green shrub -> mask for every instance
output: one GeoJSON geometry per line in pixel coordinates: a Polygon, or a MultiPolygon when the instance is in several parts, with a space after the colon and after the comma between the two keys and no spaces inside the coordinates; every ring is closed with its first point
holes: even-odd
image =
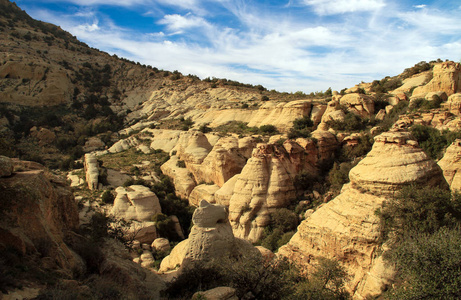
{"type": "Polygon", "coordinates": [[[184,161],[182,160],[178,160],[177,163],[177,167],[182,168],[186,168],[186,165],[184,161]]]}
{"type": "Polygon", "coordinates": [[[434,159],[438,159],[441,158],[443,149],[450,144],[447,139],[444,134],[443,134],[438,130],[434,128],[428,126],[418,125],[414,125],[409,129],[418,142],[421,148],[425,151],[427,155],[434,159]]]}
{"type": "Polygon", "coordinates": [[[105,191],[104,191],[101,197],[101,201],[105,204],[113,204],[114,202],[115,197],[111,191],[107,190],[105,191]]]}
{"type": "Polygon", "coordinates": [[[278,132],[277,128],[273,125],[263,125],[259,127],[259,132],[262,134],[273,135],[278,133],[278,132]]]}
{"type": "Polygon", "coordinates": [[[460,299],[461,295],[461,231],[457,229],[442,228],[432,234],[427,234],[419,233],[414,236],[404,240],[392,254],[390,258],[396,265],[398,273],[397,279],[400,284],[394,285],[396,287],[387,292],[386,296],[390,299],[460,299]]]}
{"type": "Polygon", "coordinates": [[[333,129],[339,131],[345,131],[352,132],[361,131],[365,129],[369,122],[368,120],[362,118],[354,113],[348,112],[345,116],[344,121],[341,121],[331,120],[327,122],[327,125],[333,129]]]}
{"type": "Polygon", "coordinates": [[[342,186],[343,185],[348,182],[349,182],[349,173],[355,164],[350,162],[344,162],[339,164],[336,162],[334,162],[333,166],[328,174],[328,181],[332,189],[336,190],[340,190],[342,186]]]}
{"type": "Polygon", "coordinates": [[[380,216],[381,232],[381,236],[383,241],[387,239],[392,232],[397,242],[404,240],[412,236],[417,233],[426,234],[432,234],[443,227],[453,227],[461,224],[461,195],[452,196],[449,190],[436,187],[406,186],[398,194],[396,198],[384,202],[381,210],[376,213],[380,216]]]}
{"type": "Polygon", "coordinates": [[[314,125],[312,120],[307,116],[304,116],[293,121],[293,128],[291,128],[288,134],[288,138],[290,139],[294,139],[300,137],[304,138],[308,138],[309,137],[314,125]]]}

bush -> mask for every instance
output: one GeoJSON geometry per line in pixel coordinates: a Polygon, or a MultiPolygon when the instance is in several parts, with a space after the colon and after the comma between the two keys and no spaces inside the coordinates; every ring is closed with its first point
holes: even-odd
{"type": "Polygon", "coordinates": [[[347,132],[361,131],[365,129],[368,124],[368,120],[364,119],[353,113],[349,112],[345,115],[344,121],[341,121],[331,120],[327,122],[327,125],[333,129],[339,131],[349,131],[347,132]]]}
{"type": "Polygon", "coordinates": [[[421,148],[425,151],[427,155],[434,159],[439,159],[442,155],[442,151],[448,144],[447,138],[441,134],[439,130],[428,126],[418,125],[414,125],[409,129],[418,142],[421,148]]]}
{"type": "Polygon", "coordinates": [[[381,210],[376,213],[380,216],[381,232],[381,240],[386,240],[389,236],[391,232],[395,238],[397,243],[418,234],[432,234],[443,227],[454,227],[461,223],[461,196],[456,194],[453,198],[449,190],[436,187],[406,186],[400,191],[396,198],[384,202],[381,210]]]}
{"type": "Polygon", "coordinates": [[[336,190],[340,190],[342,186],[343,185],[348,182],[349,182],[349,178],[348,176],[350,171],[353,167],[356,164],[349,162],[344,162],[339,164],[335,162],[328,175],[328,181],[331,186],[332,189],[336,190]]]}
{"type": "Polygon", "coordinates": [[[107,190],[102,194],[101,201],[105,204],[113,204],[114,202],[115,197],[112,193],[111,191],[107,190]]]}
{"type": "Polygon", "coordinates": [[[387,293],[388,298],[393,299],[460,299],[461,295],[461,231],[458,229],[441,228],[433,234],[423,234],[419,233],[403,241],[401,245],[392,253],[391,259],[396,265],[399,274],[398,278],[401,283],[387,293]]]}
{"type": "Polygon", "coordinates": [[[277,128],[273,125],[263,125],[259,127],[259,130],[261,134],[273,135],[277,133],[279,133],[278,132],[277,128]]]}

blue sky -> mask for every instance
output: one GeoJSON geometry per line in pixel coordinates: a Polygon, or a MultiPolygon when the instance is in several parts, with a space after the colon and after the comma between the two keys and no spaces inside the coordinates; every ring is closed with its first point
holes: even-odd
{"type": "Polygon", "coordinates": [[[252,84],[261,84],[270,89],[289,92],[303,91],[308,93],[328,89],[339,90],[360,83],[398,74],[422,60],[429,61],[439,58],[457,61],[461,60],[461,0],[440,1],[374,0],[217,0],[16,0],[17,4],[34,18],[58,25],[92,47],[165,70],[178,70],[184,74],[195,74],[202,78],[209,77],[226,78],[252,84]]]}

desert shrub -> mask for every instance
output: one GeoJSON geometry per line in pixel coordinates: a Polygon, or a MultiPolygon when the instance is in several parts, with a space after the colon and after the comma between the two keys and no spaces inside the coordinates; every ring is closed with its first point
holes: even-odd
{"type": "Polygon", "coordinates": [[[201,125],[199,128],[199,131],[203,133],[207,133],[212,131],[212,128],[208,127],[208,124],[203,124],[205,125],[201,125]]]}
{"type": "Polygon", "coordinates": [[[269,97],[265,95],[264,95],[262,96],[261,97],[261,101],[268,101],[269,99],[269,97]]]}
{"type": "Polygon", "coordinates": [[[417,99],[412,102],[412,104],[411,108],[414,110],[428,110],[433,109],[440,108],[442,102],[443,102],[441,98],[437,97],[437,99],[435,100],[430,101],[422,98],[417,99]]]}
{"type": "Polygon", "coordinates": [[[182,199],[175,194],[175,189],[173,184],[168,176],[162,174],[160,177],[160,181],[153,184],[151,190],[156,194],[159,199],[160,204],[162,208],[162,212],[166,215],[174,215],[178,217],[180,224],[183,229],[185,235],[187,238],[191,225],[192,215],[195,209],[195,208],[188,205],[188,201],[182,199]]]}
{"type": "Polygon", "coordinates": [[[164,237],[171,241],[176,241],[180,240],[180,238],[176,232],[175,228],[175,224],[173,220],[165,214],[160,213],[158,214],[157,214],[152,217],[152,221],[156,223],[155,225],[157,230],[157,233],[162,237],[164,237]]]}
{"type": "Polygon", "coordinates": [[[358,144],[351,147],[347,146],[343,146],[341,150],[341,155],[340,153],[341,159],[348,161],[350,161],[358,157],[360,157],[366,155],[372,148],[373,143],[374,141],[372,137],[368,135],[361,135],[358,140],[358,144]]]}
{"type": "Polygon", "coordinates": [[[328,174],[328,181],[332,189],[339,190],[341,189],[342,185],[348,182],[349,182],[349,172],[355,164],[356,163],[350,162],[346,162],[340,163],[334,162],[333,166],[328,174]]]}
{"type": "Polygon", "coordinates": [[[244,109],[250,108],[248,107],[250,106],[246,103],[242,104],[241,108],[244,109]]]}
{"type": "Polygon", "coordinates": [[[417,233],[426,234],[432,234],[443,227],[454,227],[461,223],[461,196],[456,194],[452,197],[451,192],[447,189],[436,187],[407,186],[402,189],[395,198],[384,202],[382,209],[377,212],[380,218],[382,240],[385,240],[392,234],[398,242],[412,236],[417,233]]]}
{"type": "Polygon", "coordinates": [[[425,151],[427,155],[434,159],[439,159],[442,155],[442,150],[450,143],[444,135],[440,133],[440,131],[434,128],[428,126],[418,125],[414,125],[409,129],[418,142],[421,148],[425,151]]]}
{"type": "Polygon", "coordinates": [[[339,300],[350,299],[350,296],[345,289],[345,282],[347,278],[347,274],[344,269],[339,263],[338,261],[324,258],[320,258],[317,266],[310,276],[309,281],[302,281],[296,287],[294,299],[334,299],[339,300]]]}
{"type": "Polygon", "coordinates": [[[190,265],[167,287],[165,296],[172,298],[189,298],[197,291],[205,290],[220,286],[229,286],[236,289],[236,296],[241,299],[348,299],[349,295],[344,291],[344,285],[346,274],[343,268],[334,260],[320,259],[318,265],[312,273],[311,279],[297,267],[284,259],[267,260],[257,253],[246,253],[238,258],[220,259],[207,264],[201,263],[190,265]]]}
{"type": "Polygon", "coordinates": [[[186,165],[184,161],[182,160],[178,160],[177,162],[177,166],[180,168],[186,168],[186,165]]]}
{"type": "Polygon", "coordinates": [[[105,204],[113,204],[114,202],[115,197],[111,191],[107,190],[105,191],[104,191],[101,197],[101,201],[105,204]]]}
{"type": "Polygon", "coordinates": [[[419,233],[403,241],[392,254],[390,258],[395,264],[398,272],[396,288],[389,291],[386,295],[388,299],[460,299],[461,295],[461,233],[459,229],[455,229],[441,228],[433,234],[425,234],[419,233]]]}
{"type": "Polygon", "coordinates": [[[398,119],[400,115],[405,113],[407,111],[408,107],[408,102],[406,101],[401,101],[395,106],[393,108],[390,113],[386,115],[383,121],[379,123],[379,124],[381,128],[381,132],[388,131],[392,126],[398,119]]]}
{"type": "Polygon", "coordinates": [[[345,116],[344,121],[331,120],[327,122],[327,125],[333,129],[339,131],[346,131],[350,132],[361,131],[365,129],[368,124],[368,120],[362,118],[354,113],[348,112],[345,116]]]}
{"type": "Polygon", "coordinates": [[[278,132],[277,128],[273,125],[263,125],[259,127],[259,131],[261,134],[272,135],[277,134],[278,132]]]}
{"type": "Polygon", "coordinates": [[[293,184],[295,188],[298,192],[303,192],[307,190],[312,190],[312,189],[317,182],[321,181],[321,180],[320,176],[311,173],[306,171],[304,171],[296,175],[294,179],[293,184]]]}
{"type": "Polygon", "coordinates": [[[293,128],[291,128],[289,133],[288,134],[288,138],[290,139],[294,139],[300,137],[306,138],[309,137],[314,125],[312,121],[308,116],[304,116],[293,121],[293,128]]]}
{"type": "Polygon", "coordinates": [[[289,240],[287,233],[289,233],[290,237],[292,236],[297,227],[299,223],[299,219],[297,215],[293,212],[286,208],[278,209],[270,214],[271,220],[270,224],[265,229],[261,241],[261,245],[272,251],[276,250],[285,243],[289,240]]]}

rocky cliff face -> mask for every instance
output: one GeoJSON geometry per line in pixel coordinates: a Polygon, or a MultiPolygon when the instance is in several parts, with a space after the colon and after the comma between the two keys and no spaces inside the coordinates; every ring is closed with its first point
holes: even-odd
{"type": "Polygon", "coordinates": [[[430,92],[434,92],[443,91],[449,96],[455,93],[461,92],[461,67],[459,63],[449,62],[443,62],[434,66],[433,71],[433,76],[432,80],[425,85],[418,87],[413,91],[413,95],[424,95],[430,92]]]}
{"type": "Polygon", "coordinates": [[[24,256],[37,255],[41,258],[42,267],[56,270],[60,269],[70,277],[73,269],[77,270],[82,268],[82,264],[73,251],[63,242],[67,234],[77,229],[78,223],[78,217],[77,206],[72,193],[65,179],[52,174],[37,163],[18,161],[13,161],[2,156],[1,161],[8,163],[0,163],[3,175],[0,179],[1,192],[0,197],[0,248],[2,252],[8,249],[14,249],[24,256]],[[15,172],[10,168],[14,164],[15,172]]]}
{"type": "Polygon", "coordinates": [[[279,249],[279,254],[302,264],[313,264],[319,256],[338,259],[344,266],[351,277],[346,288],[358,299],[363,299],[369,295],[377,295],[381,293],[385,285],[390,283],[393,274],[392,270],[385,266],[379,254],[380,245],[378,244],[379,230],[379,220],[375,213],[385,200],[389,198],[404,185],[410,184],[431,185],[446,185],[441,169],[422,151],[407,132],[388,132],[376,137],[372,150],[359,164],[350,171],[350,183],[344,186],[339,196],[321,206],[300,225],[297,232],[292,238],[288,244],[279,249]]]}

